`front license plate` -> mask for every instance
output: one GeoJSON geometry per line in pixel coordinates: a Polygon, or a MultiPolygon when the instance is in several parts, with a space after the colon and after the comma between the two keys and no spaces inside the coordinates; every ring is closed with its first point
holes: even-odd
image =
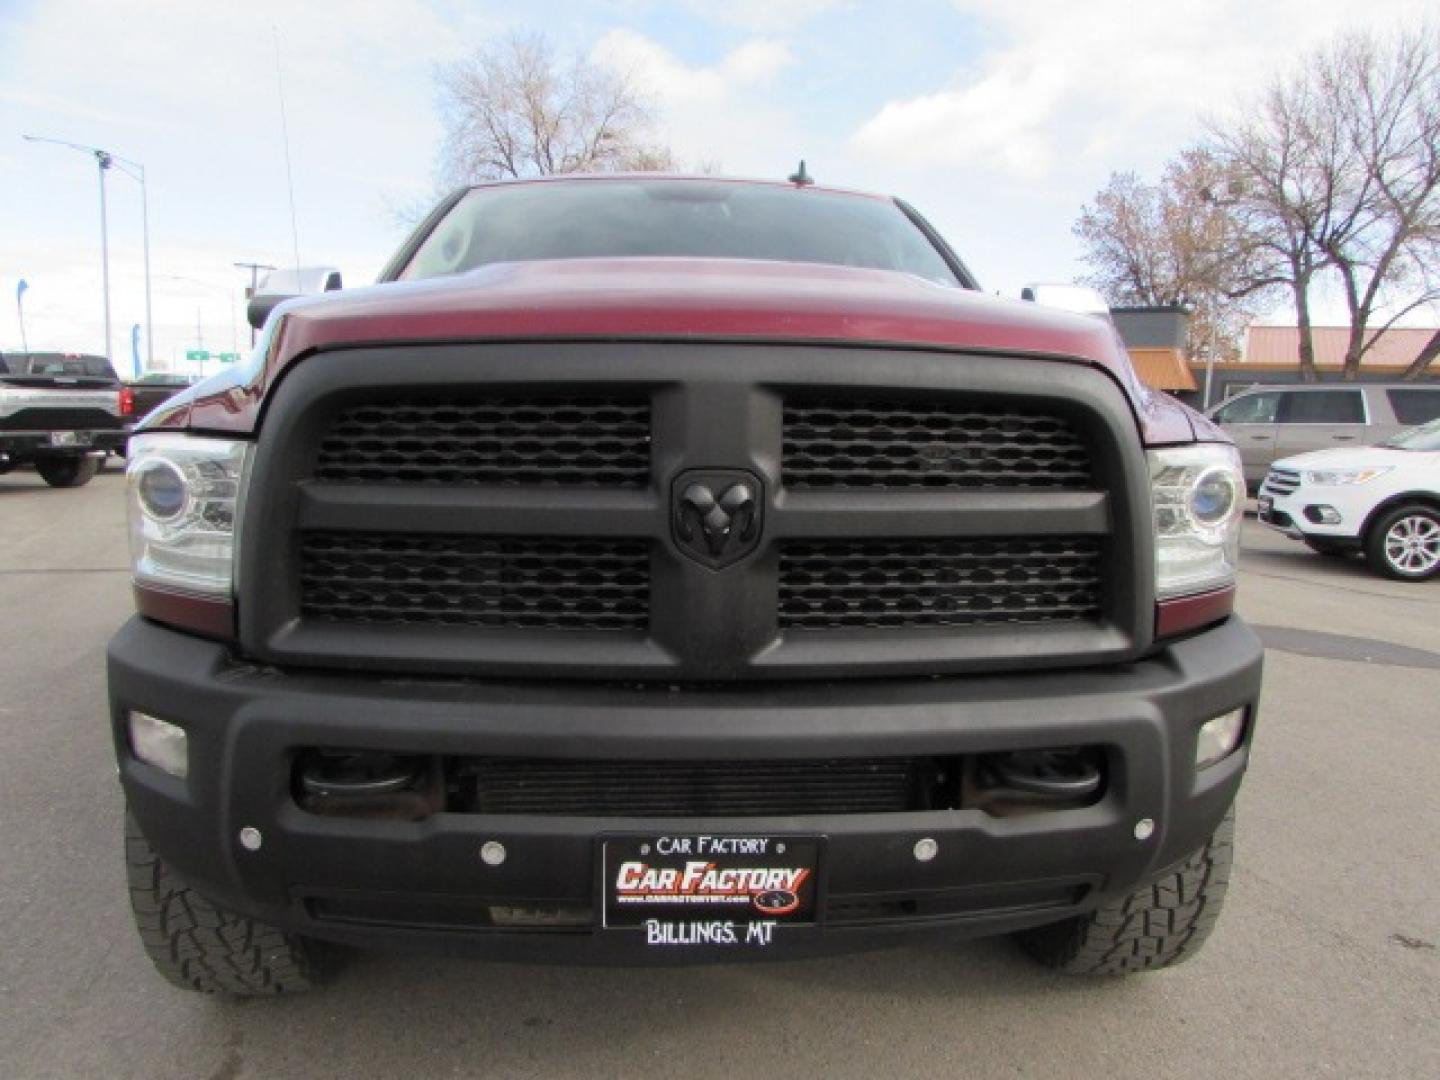
{"type": "Polygon", "coordinates": [[[768,946],[784,928],[814,924],[816,916],[822,842],[820,837],[690,834],[607,837],[602,842],[602,900],[605,928],[631,932],[651,946],[768,946]]]}

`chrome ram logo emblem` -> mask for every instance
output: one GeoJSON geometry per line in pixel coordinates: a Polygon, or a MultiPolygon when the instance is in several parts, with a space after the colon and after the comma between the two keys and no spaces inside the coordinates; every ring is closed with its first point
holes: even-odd
{"type": "Polygon", "coordinates": [[[758,479],[749,473],[736,470],[692,470],[678,476],[673,485],[672,512],[673,534],[677,547],[689,557],[713,569],[719,569],[739,561],[754,550],[760,539],[763,489],[758,479]]]}

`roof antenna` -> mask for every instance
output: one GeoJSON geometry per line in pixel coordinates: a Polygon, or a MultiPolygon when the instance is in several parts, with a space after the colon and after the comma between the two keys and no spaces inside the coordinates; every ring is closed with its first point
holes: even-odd
{"type": "Polygon", "coordinates": [[[801,158],[798,170],[794,173],[787,177],[787,180],[799,187],[809,186],[814,184],[814,178],[807,173],[805,160],[801,158]]]}

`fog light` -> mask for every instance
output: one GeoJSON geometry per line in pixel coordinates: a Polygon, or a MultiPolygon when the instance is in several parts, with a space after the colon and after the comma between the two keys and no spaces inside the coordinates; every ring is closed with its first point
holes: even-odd
{"type": "Polygon", "coordinates": [[[186,778],[188,771],[188,749],[186,733],[181,727],[145,713],[130,711],[128,721],[131,749],[137,758],[177,778],[186,778]]]}
{"type": "Polygon", "coordinates": [[[1196,756],[1196,769],[1202,769],[1221,760],[1234,751],[1241,741],[1245,728],[1246,709],[1240,708],[1210,720],[1200,727],[1197,739],[1196,756]]]}
{"type": "Polygon", "coordinates": [[[1336,509],[1328,505],[1313,505],[1307,507],[1304,512],[1306,518],[1314,524],[1332,525],[1339,525],[1342,521],[1342,516],[1336,509]]]}

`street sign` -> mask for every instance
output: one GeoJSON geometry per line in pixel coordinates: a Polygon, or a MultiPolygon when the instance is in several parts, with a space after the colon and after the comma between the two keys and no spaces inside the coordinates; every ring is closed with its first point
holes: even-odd
{"type": "Polygon", "coordinates": [[[186,352],[186,361],[203,363],[211,358],[211,354],[208,350],[200,349],[188,349],[186,352]]]}
{"type": "Polygon", "coordinates": [[[220,363],[233,363],[237,362],[239,358],[239,354],[234,352],[221,352],[216,355],[220,363]]]}

